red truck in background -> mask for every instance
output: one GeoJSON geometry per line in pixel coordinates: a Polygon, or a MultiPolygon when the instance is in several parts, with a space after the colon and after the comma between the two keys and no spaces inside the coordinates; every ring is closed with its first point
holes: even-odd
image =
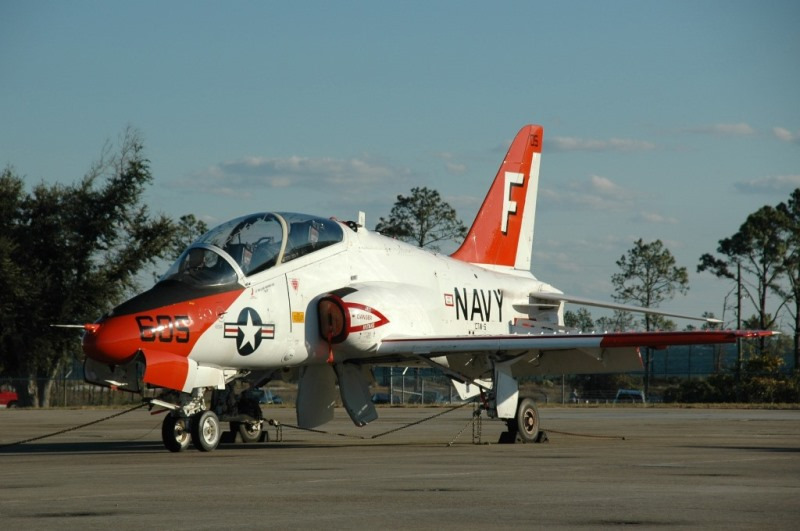
{"type": "Polygon", "coordinates": [[[17,393],[12,391],[8,391],[0,389],[0,408],[9,408],[16,407],[18,402],[18,397],[17,393]]]}

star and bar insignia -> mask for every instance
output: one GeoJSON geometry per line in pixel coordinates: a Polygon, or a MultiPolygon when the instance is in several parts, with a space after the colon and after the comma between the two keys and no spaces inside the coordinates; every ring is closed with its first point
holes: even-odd
{"type": "Polygon", "coordinates": [[[275,331],[275,324],[263,324],[259,315],[254,308],[246,307],[241,310],[236,322],[226,322],[224,325],[224,338],[235,338],[238,353],[243,356],[251,355],[260,345],[262,340],[267,339],[269,340],[274,339],[275,331]]]}

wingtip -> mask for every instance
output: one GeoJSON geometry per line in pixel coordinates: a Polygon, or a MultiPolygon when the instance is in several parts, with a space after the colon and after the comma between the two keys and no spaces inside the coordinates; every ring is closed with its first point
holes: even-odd
{"type": "Polygon", "coordinates": [[[734,330],[736,336],[743,338],[750,339],[766,337],[781,335],[781,331],[765,330],[734,330]]]}

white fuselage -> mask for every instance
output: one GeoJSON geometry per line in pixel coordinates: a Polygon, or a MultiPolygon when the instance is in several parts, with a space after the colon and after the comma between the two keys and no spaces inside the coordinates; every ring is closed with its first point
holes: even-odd
{"type": "MultiPolygon", "coordinates": [[[[195,362],[233,368],[264,369],[292,366],[325,361],[329,355],[330,346],[320,334],[316,304],[321,296],[343,289],[348,292],[343,298],[368,311],[351,308],[352,330],[345,345],[336,352],[341,358],[356,358],[362,353],[373,353],[383,338],[392,335],[460,336],[509,334],[516,319],[530,320],[528,311],[515,311],[514,304],[527,304],[530,293],[555,290],[533,277],[532,273],[518,271],[498,272],[429,252],[360,228],[357,233],[345,227],[343,241],[246,278],[245,289],[226,311],[199,339],[190,356],[195,362]],[[245,357],[237,350],[236,317],[248,308],[254,310],[271,333],[262,334],[257,348],[245,357]]],[[[539,312],[538,326],[559,325],[558,309],[539,312]]]]}

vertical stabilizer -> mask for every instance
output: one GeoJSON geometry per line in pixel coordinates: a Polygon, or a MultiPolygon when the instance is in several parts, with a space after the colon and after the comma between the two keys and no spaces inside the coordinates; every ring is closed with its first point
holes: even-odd
{"type": "Polygon", "coordinates": [[[505,266],[521,270],[530,270],[540,162],[543,136],[543,128],[538,125],[527,125],[521,129],[513,141],[486,197],[464,241],[458,250],[450,256],[456,259],[478,264],[505,266]]]}

